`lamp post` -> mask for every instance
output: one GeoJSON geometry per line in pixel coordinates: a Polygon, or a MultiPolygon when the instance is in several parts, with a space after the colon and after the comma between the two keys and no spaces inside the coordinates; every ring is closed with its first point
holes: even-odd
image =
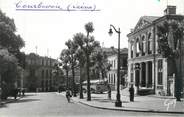
{"type": "Polygon", "coordinates": [[[117,31],[116,28],[112,25],[110,25],[109,34],[110,35],[114,34],[113,33],[112,28],[114,29],[117,34],[118,32],[118,56],[116,57],[118,57],[117,61],[118,59],[117,65],[118,63],[117,68],[118,66],[117,71],[117,92],[115,106],[118,107],[122,107],[122,103],[120,99],[120,32],[121,34],[120,29],[119,27],[117,31]]]}
{"type": "Polygon", "coordinates": [[[0,74],[0,107],[2,103],[1,103],[2,91],[2,86],[1,81],[2,83],[1,78],[1,71],[0,74]]]}

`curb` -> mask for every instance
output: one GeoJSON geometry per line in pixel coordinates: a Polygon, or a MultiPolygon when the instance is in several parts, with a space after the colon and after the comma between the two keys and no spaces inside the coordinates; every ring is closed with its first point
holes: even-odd
{"type": "Polygon", "coordinates": [[[78,101],[74,99],[71,98],[71,100],[77,103],[78,103],[91,107],[99,109],[110,110],[118,111],[122,111],[137,112],[142,112],[157,113],[161,113],[176,114],[184,114],[184,112],[169,111],[161,111],[153,109],[148,109],[150,110],[146,109],[130,109],[123,107],[125,108],[111,108],[99,106],[91,105],[83,102],[79,100],[78,101]]]}
{"type": "MultiPolygon", "coordinates": [[[[162,113],[177,114],[184,114],[184,112],[180,112],[170,111],[160,111],[152,109],[148,110],[144,109],[146,110],[141,109],[143,110],[139,109],[135,109],[121,108],[112,108],[97,106],[92,105],[79,101],[78,102],[78,103],[88,106],[95,108],[102,109],[111,110],[120,111],[124,111],[139,112],[143,112],[158,113],[162,113]]],[[[73,100],[76,102],[78,101],[73,100]]]]}
{"type": "Polygon", "coordinates": [[[156,98],[165,99],[177,99],[174,97],[169,97],[159,96],[149,95],[148,97],[156,98]]]}

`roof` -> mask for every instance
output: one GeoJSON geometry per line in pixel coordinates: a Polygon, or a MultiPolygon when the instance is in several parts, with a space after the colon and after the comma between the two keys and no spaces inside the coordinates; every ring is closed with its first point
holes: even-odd
{"type": "Polygon", "coordinates": [[[135,31],[141,29],[146,26],[153,23],[153,21],[157,20],[157,19],[161,17],[155,16],[142,16],[137,23],[133,31],[135,31]]]}
{"type": "Polygon", "coordinates": [[[142,16],[141,18],[149,22],[150,23],[151,23],[155,20],[161,17],[155,16],[142,16]]]}

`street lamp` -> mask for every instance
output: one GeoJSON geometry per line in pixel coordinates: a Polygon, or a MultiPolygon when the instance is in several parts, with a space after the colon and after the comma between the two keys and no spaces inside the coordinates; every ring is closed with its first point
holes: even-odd
{"type": "Polygon", "coordinates": [[[118,65],[117,72],[117,92],[115,106],[118,107],[122,107],[122,103],[120,99],[120,32],[121,34],[120,29],[119,27],[117,31],[116,28],[112,25],[110,25],[109,34],[110,35],[114,34],[113,33],[112,28],[114,29],[117,34],[118,32],[118,57],[117,61],[118,59],[117,65],[118,63],[117,67],[118,65]]]}

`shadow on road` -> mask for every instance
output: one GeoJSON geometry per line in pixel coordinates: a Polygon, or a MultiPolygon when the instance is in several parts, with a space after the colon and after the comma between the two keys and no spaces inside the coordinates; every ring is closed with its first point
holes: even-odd
{"type": "Polygon", "coordinates": [[[20,99],[22,100],[18,100],[12,103],[22,103],[27,102],[40,101],[40,99],[20,99]]]}
{"type": "Polygon", "coordinates": [[[6,108],[8,106],[6,104],[2,104],[1,103],[0,108],[6,108]]]}

